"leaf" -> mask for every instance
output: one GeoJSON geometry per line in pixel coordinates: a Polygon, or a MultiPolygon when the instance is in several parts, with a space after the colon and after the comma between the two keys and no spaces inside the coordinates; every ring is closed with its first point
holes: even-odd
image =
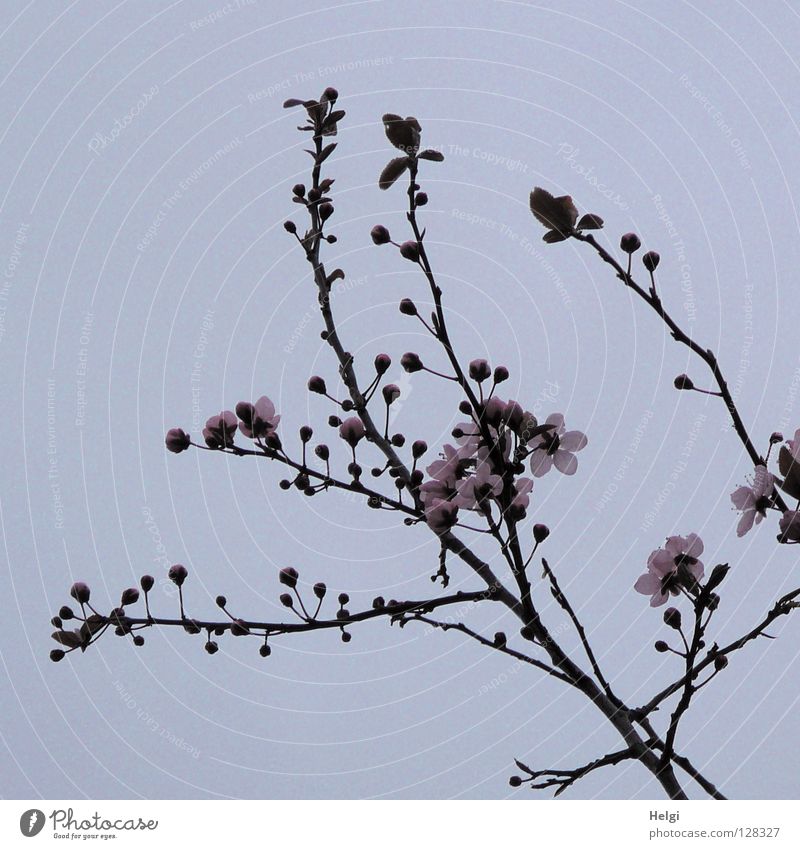
{"type": "Polygon", "coordinates": [[[568,234],[573,230],[577,217],[577,210],[570,196],[555,197],[544,189],[536,186],[530,195],[530,207],[533,214],[542,224],[563,234],[568,234]]]}
{"type": "Polygon", "coordinates": [[[404,151],[409,151],[418,147],[421,128],[416,118],[410,116],[405,119],[398,115],[391,113],[386,113],[382,118],[386,135],[391,144],[404,151]]]}
{"type": "Polygon", "coordinates": [[[409,163],[408,157],[398,157],[390,161],[384,168],[379,178],[379,185],[380,189],[385,190],[391,187],[398,178],[405,172],[408,167],[409,163]]]}
{"type": "Polygon", "coordinates": [[[329,288],[336,280],[345,279],[345,273],[341,268],[337,268],[328,276],[326,281],[329,288]]]}
{"type": "Polygon", "coordinates": [[[51,636],[55,641],[68,648],[77,648],[82,644],[82,640],[80,636],[73,631],[56,631],[51,636]]]}
{"type": "Polygon", "coordinates": [[[432,161],[441,162],[444,160],[444,155],[439,151],[432,149],[427,149],[422,151],[418,154],[418,158],[432,161]]]}
{"type": "Polygon", "coordinates": [[[518,768],[524,772],[530,775],[534,774],[532,770],[526,765],[519,760],[515,758],[515,763],[518,768]]]}
{"type": "Polygon", "coordinates": [[[317,164],[320,164],[326,160],[333,152],[337,146],[337,143],[333,142],[325,146],[320,153],[319,157],[317,159],[317,164]]]}
{"type": "Polygon", "coordinates": [[[568,237],[562,233],[557,230],[553,229],[546,232],[543,237],[543,241],[550,243],[555,243],[566,240],[568,237]]]}
{"type": "Polygon", "coordinates": [[[296,98],[291,98],[284,101],[283,106],[285,108],[291,108],[296,106],[303,105],[303,101],[296,98]]]}
{"type": "Polygon", "coordinates": [[[784,445],[779,452],[779,468],[784,477],[784,481],[779,484],[784,491],[793,498],[800,498],[800,464],[794,457],[788,447],[784,445]]]}
{"type": "Polygon", "coordinates": [[[595,214],[584,214],[578,222],[575,229],[582,230],[589,230],[602,229],[604,222],[602,218],[595,214]]]}

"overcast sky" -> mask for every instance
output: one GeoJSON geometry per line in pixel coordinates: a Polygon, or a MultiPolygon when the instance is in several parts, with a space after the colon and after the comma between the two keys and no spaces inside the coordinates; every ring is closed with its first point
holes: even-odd
{"type": "MultiPolygon", "coordinates": [[[[348,274],[333,302],[343,338],[365,376],[379,351],[395,358],[388,376],[403,388],[393,427],[438,449],[460,416],[452,385],[398,368],[401,353],[416,349],[434,366],[444,359],[396,307],[403,296],[427,303],[425,280],[394,249],[372,246],[368,230],[380,222],[404,239],[403,190],[378,191],[377,176],[392,153],[379,121],[385,111],[418,116],[426,143],[445,152],[443,164],[425,163],[420,180],[431,199],[422,216],[458,350],[464,362],[480,355],[512,371],[503,392],[541,415],[558,412],[590,438],[573,479],[552,472],[535,485],[530,518],[553,528],[545,552],[578,609],[607,672],[629,704],[639,704],[679,674],[679,658],[652,651],[665,626],[632,585],[666,535],[696,532],[705,540],[705,562],[732,564],[712,638],[723,641],[750,629],[779,596],[800,582],[794,549],[775,544],[774,520],[738,540],[729,495],[752,471],[719,399],[672,389],[673,377],[687,371],[702,388],[711,377],[584,245],[545,245],[526,203],[534,184],[572,195],[581,211],[602,215],[611,247],[630,229],[662,256],[658,277],[663,299],[687,332],[716,351],[759,451],[773,431],[800,428],[797,283],[800,71],[795,61],[800,19],[789,2],[489,2],[91,2],[6,4],[0,26],[0,377],[7,414],[0,463],[3,470],[0,653],[10,683],[0,688],[0,795],[14,798],[365,798],[548,798],[507,787],[515,756],[538,767],[576,767],[620,745],[600,714],[571,691],[460,636],[377,622],[354,630],[349,645],[331,633],[276,639],[271,658],[259,658],[256,641],[224,639],[215,657],[184,632],[147,632],[144,648],[109,636],[85,654],[52,665],[49,619],[65,601],[72,580],[86,580],[104,608],[146,571],[160,577],[150,604],[164,615],[177,614],[177,600],[163,577],[170,562],[186,564],[189,613],[210,616],[220,592],[244,618],[281,617],[277,571],[287,565],[352,596],[351,610],[369,606],[374,595],[411,599],[431,592],[438,546],[430,533],[335,493],[311,499],[278,489],[282,469],[262,461],[164,451],[163,432],[174,425],[197,433],[208,416],[265,393],[277,403],[285,442],[306,422],[326,441],[331,404],[304,389],[314,372],[336,387],[336,367],[322,341],[307,264],[281,223],[297,213],[290,186],[309,177],[299,114],[280,108],[285,97],[315,97],[332,84],[347,115],[325,172],[335,178],[337,244],[326,248],[327,264],[348,274]]],[[[788,619],[732,660],[730,668],[696,698],[678,745],[731,797],[797,798],[799,622],[788,619]]],[[[573,798],[648,798],[662,795],[638,763],[595,773],[568,793],[573,798]]],[[[467,613],[469,624],[489,634],[515,625],[496,608],[467,613]]],[[[569,647],[574,637],[537,582],[547,622],[569,647]]],[[[476,578],[452,563],[453,586],[477,590],[476,578]]]]}

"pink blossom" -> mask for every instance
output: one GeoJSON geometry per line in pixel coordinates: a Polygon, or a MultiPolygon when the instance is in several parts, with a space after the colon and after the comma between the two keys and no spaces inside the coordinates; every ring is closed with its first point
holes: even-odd
{"type": "Polygon", "coordinates": [[[236,415],[230,411],[223,411],[219,415],[210,417],[207,421],[202,433],[209,448],[228,448],[233,446],[234,442],[234,435],[237,429],[238,424],[236,415]]]}
{"type": "Polygon", "coordinates": [[[457,448],[448,444],[443,447],[444,457],[431,463],[426,470],[429,476],[445,484],[451,489],[455,489],[457,480],[463,477],[466,472],[466,467],[468,462],[474,454],[477,448],[477,442],[470,441],[457,448]]]}
{"type": "Polygon", "coordinates": [[[587,436],[578,431],[565,431],[564,416],[558,412],[548,416],[545,423],[553,426],[550,430],[535,437],[530,443],[533,449],[531,456],[531,469],[534,477],[540,477],[547,473],[554,465],[562,474],[573,475],[577,469],[578,462],[574,452],[581,450],[588,444],[587,436]]]}
{"type": "Polygon", "coordinates": [[[458,507],[454,502],[450,501],[434,499],[429,505],[425,507],[425,519],[430,528],[436,533],[440,535],[445,533],[450,530],[457,521],[458,507]]]}
{"type": "Polygon", "coordinates": [[[434,501],[447,500],[454,491],[441,481],[435,479],[426,482],[419,488],[420,498],[424,506],[432,505],[434,501]]]}
{"type": "Polygon", "coordinates": [[[656,607],[666,602],[670,594],[677,595],[682,587],[689,588],[702,578],[704,570],[703,563],[698,559],[704,549],[702,540],[696,534],[692,533],[686,537],[674,536],[667,538],[665,546],[652,552],[648,560],[648,571],[639,577],[634,586],[635,591],[651,596],[650,605],[656,607]]]}
{"type": "Polygon", "coordinates": [[[478,452],[477,465],[475,473],[460,482],[457,487],[457,494],[454,501],[458,506],[467,509],[476,509],[489,498],[497,498],[503,491],[503,481],[500,475],[493,473],[491,462],[488,458],[489,452],[487,448],[481,448],[478,452]]]}
{"type": "Polygon", "coordinates": [[[737,527],[737,535],[740,537],[744,535],[752,528],[754,523],[758,524],[766,515],[766,511],[771,502],[771,498],[774,488],[774,476],[766,470],[766,466],[760,464],[755,467],[755,472],[752,485],[738,487],[731,495],[731,499],[736,509],[743,512],[737,527]]]}
{"type": "Polygon", "coordinates": [[[340,425],[339,432],[341,438],[345,441],[354,449],[358,443],[365,435],[365,429],[363,423],[359,418],[354,416],[347,419],[340,425]]]}
{"type": "Polygon", "coordinates": [[[253,404],[246,402],[240,402],[236,407],[236,412],[241,421],[239,426],[243,435],[251,439],[257,439],[267,436],[276,429],[281,417],[276,414],[274,405],[267,396],[262,396],[253,404]]]}
{"type": "Polygon", "coordinates": [[[530,493],[532,490],[534,482],[529,478],[519,478],[515,483],[515,494],[510,506],[520,511],[526,511],[530,502],[530,493]]]}

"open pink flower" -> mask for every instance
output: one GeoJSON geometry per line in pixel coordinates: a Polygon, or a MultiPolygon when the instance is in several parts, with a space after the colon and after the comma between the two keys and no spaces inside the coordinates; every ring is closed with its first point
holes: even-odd
{"type": "Polygon", "coordinates": [[[578,431],[565,431],[564,416],[558,412],[547,417],[545,424],[554,425],[551,429],[535,437],[530,444],[533,449],[531,456],[531,469],[535,478],[545,475],[554,465],[562,474],[572,475],[577,471],[578,462],[574,452],[581,450],[587,445],[588,439],[584,434],[578,431]]]}
{"type": "Polygon", "coordinates": [[[451,489],[455,489],[457,480],[461,479],[466,473],[467,465],[477,450],[477,443],[470,440],[457,448],[448,444],[443,447],[443,458],[435,461],[428,466],[426,470],[431,477],[445,484],[451,489]]]}
{"type": "Polygon", "coordinates": [[[529,478],[519,478],[515,483],[515,494],[511,504],[512,507],[523,512],[528,508],[530,501],[529,495],[532,490],[534,482],[529,478]]]}
{"type": "Polygon", "coordinates": [[[690,588],[702,578],[704,570],[703,563],[698,559],[704,549],[702,540],[696,534],[692,533],[686,537],[674,536],[667,538],[665,546],[652,552],[648,560],[648,571],[637,579],[634,588],[637,592],[651,596],[650,604],[653,608],[666,602],[670,594],[677,596],[681,588],[690,588]]]}
{"type": "Polygon", "coordinates": [[[237,429],[238,424],[236,415],[230,411],[223,411],[219,415],[210,417],[207,421],[203,433],[204,438],[208,447],[220,449],[232,447],[234,443],[234,435],[237,429]]]}
{"type": "Polygon", "coordinates": [[[262,396],[254,404],[247,402],[240,402],[236,407],[236,413],[240,420],[239,428],[243,435],[251,439],[256,439],[269,436],[271,432],[275,431],[280,420],[280,415],[276,415],[274,404],[267,396],[262,396]]]}
{"type": "Polygon", "coordinates": [[[795,431],[794,439],[786,440],[790,452],[795,462],[800,463],[800,429],[795,431]]]}
{"type": "Polygon", "coordinates": [[[766,516],[766,512],[771,502],[771,498],[774,488],[774,476],[766,470],[766,466],[760,464],[756,466],[752,486],[740,486],[731,495],[731,499],[736,509],[743,511],[737,527],[737,535],[740,537],[746,534],[754,525],[759,523],[766,516]]]}
{"type": "Polygon", "coordinates": [[[488,499],[498,497],[503,491],[503,481],[501,476],[493,472],[491,462],[488,457],[488,449],[482,447],[478,452],[476,472],[458,483],[457,488],[457,494],[454,501],[459,507],[475,510],[488,499]]]}

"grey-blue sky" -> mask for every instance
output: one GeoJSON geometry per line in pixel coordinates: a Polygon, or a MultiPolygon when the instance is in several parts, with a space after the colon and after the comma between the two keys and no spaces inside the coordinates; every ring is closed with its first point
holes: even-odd
{"type": "MultiPolygon", "coordinates": [[[[347,114],[328,173],[337,178],[336,244],[328,260],[346,269],[348,286],[333,302],[349,346],[366,365],[378,351],[433,350],[395,307],[403,295],[425,301],[424,282],[392,250],[372,247],[367,231],[377,221],[402,232],[401,191],[378,192],[376,176],[391,153],[378,119],[385,110],[419,116],[426,141],[447,155],[422,173],[431,201],[424,216],[459,351],[510,366],[509,395],[546,413],[556,409],[591,438],[574,479],[547,477],[535,487],[532,516],[554,528],[547,550],[621,690],[634,702],[674,674],[674,660],[653,654],[661,620],[631,588],[649,553],[668,533],[697,531],[706,541],[706,561],[734,564],[718,625],[728,637],[749,624],[796,580],[793,550],[776,548],[772,526],[737,541],[728,494],[750,472],[720,404],[670,388],[673,376],[687,370],[703,386],[708,377],[578,244],[546,246],[527,208],[528,190],[538,183],[605,217],[610,240],[631,228],[663,256],[659,277],[664,298],[697,338],[717,350],[756,440],[799,426],[795,300],[798,70],[791,50],[800,31],[796,10],[787,4],[604,2],[528,3],[75,3],[62,9],[8,3],[0,58],[3,394],[9,413],[3,445],[2,659],[11,681],[2,694],[3,796],[504,797],[513,756],[544,765],[576,765],[617,743],[598,717],[576,697],[455,636],[371,624],[345,646],[327,634],[283,641],[266,663],[248,642],[227,641],[213,659],[185,634],[152,634],[141,652],[112,639],[75,661],[50,665],[47,622],[74,577],[113,597],[163,557],[189,566],[191,606],[200,613],[223,591],[241,613],[276,610],[277,569],[287,564],[368,604],[374,594],[409,596],[429,591],[437,547],[429,535],[335,495],[310,501],[277,489],[278,468],[203,454],[168,456],[162,446],[166,426],[193,428],[221,408],[266,392],[278,404],[286,433],[309,420],[323,434],[329,409],[303,386],[315,371],[334,383],[335,370],[322,343],[306,264],[280,224],[295,211],[288,194],[308,166],[295,115],[281,109],[282,99],[338,87],[347,114]]],[[[794,797],[800,788],[785,742],[797,737],[797,623],[789,622],[776,642],[755,645],[697,700],[681,743],[732,796],[794,797]]],[[[458,414],[438,382],[391,369],[407,394],[395,422],[408,434],[440,445],[458,414]]],[[[623,766],[586,780],[573,794],[609,798],[658,795],[640,768],[623,766]]],[[[503,626],[490,610],[473,618],[489,632],[503,626]]],[[[157,604],[175,604],[165,589],[157,604]]]]}

